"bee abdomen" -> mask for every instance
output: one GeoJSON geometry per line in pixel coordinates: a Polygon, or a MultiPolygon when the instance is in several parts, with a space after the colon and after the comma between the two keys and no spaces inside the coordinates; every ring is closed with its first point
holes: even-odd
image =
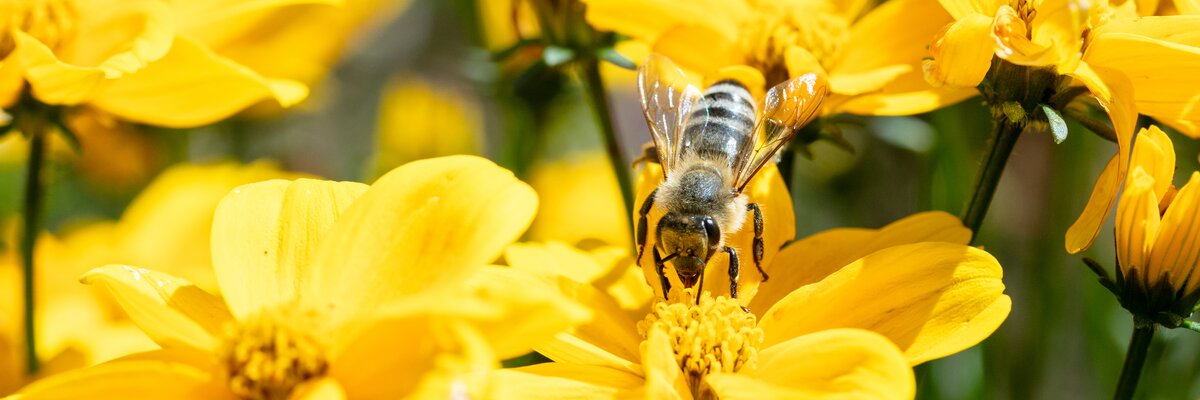
{"type": "Polygon", "coordinates": [[[690,152],[707,159],[723,158],[729,162],[751,142],[755,121],[755,108],[753,98],[747,88],[737,81],[726,80],[715,83],[708,88],[692,112],[684,131],[686,152],[690,152]]]}

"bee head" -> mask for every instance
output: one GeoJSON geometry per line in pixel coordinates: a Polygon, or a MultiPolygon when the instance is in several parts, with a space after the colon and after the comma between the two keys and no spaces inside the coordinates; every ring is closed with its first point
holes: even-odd
{"type": "Polygon", "coordinates": [[[714,219],[709,215],[687,214],[669,212],[662,217],[657,226],[658,245],[666,254],[664,261],[671,260],[683,286],[689,288],[694,286],[703,272],[707,262],[716,251],[720,241],[720,229],[714,219]]]}

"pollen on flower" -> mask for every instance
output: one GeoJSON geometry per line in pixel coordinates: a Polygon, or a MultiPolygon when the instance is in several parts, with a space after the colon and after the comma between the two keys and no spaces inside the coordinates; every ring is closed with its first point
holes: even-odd
{"type": "Polygon", "coordinates": [[[803,48],[813,55],[827,71],[832,67],[831,63],[849,37],[849,23],[844,17],[822,9],[805,10],[803,23],[795,23],[785,12],[773,13],[763,13],[757,18],[750,19],[741,29],[740,44],[748,58],[747,63],[763,72],[769,87],[787,80],[786,52],[789,47],[794,46],[803,48]]]}
{"type": "MultiPolygon", "coordinates": [[[[708,292],[703,292],[698,303],[691,301],[669,303],[665,302],[657,303],[650,314],[638,324],[639,332],[645,337],[649,331],[655,329],[667,332],[672,341],[675,358],[682,370],[686,373],[693,388],[697,388],[705,375],[721,372],[735,372],[747,367],[753,368],[757,360],[757,352],[763,341],[763,332],[757,325],[756,316],[744,311],[738,301],[721,296],[715,298],[708,292]]],[[[685,289],[683,299],[695,298],[694,288],[685,289]]]]}
{"type": "Polygon", "coordinates": [[[286,399],[299,384],[324,376],[328,372],[327,347],[303,321],[313,321],[312,315],[301,315],[297,319],[295,313],[281,308],[279,312],[265,312],[226,329],[226,339],[220,353],[227,375],[229,387],[234,394],[243,399],[265,400],[286,399]]]}

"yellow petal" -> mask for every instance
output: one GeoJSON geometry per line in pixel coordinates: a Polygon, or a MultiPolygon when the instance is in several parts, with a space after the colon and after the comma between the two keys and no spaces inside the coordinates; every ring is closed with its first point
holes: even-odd
{"type": "Polygon", "coordinates": [[[642,318],[648,313],[650,303],[654,297],[650,288],[646,285],[641,272],[632,262],[632,258],[626,248],[611,246],[600,247],[589,252],[559,242],[552,241],[544,243],[530,242],[513,244],[505,250],[505,259],[509,265],[516,269],[544,275],[561,275],[579,283],[589,284],[612,297],[629,316],[635,320],[642,318]]]}
{"type": "Polygon", "coordinates": [[[1134,167],[1122,193],[1117,209],[1115,227],[1116,250],[1119,267],[1128,276],[1131,271],[1138,271],[1138,275],[1145,279],[1157,279],[1158,275],[1149,275],[1147,260],[1160,228],[1159,200],[1152,189],[1156,181],[1142,167],[1134,167]]]}
{"type": "Polygon", "coordinates": [[[1117,172],[1119,159],[1115,155],[1108,163],[1097,179],[1093,190],[1083,211],[1075,222],[1071,225],[1066,234],[1066,251],[1071,254],[1076,254],[1090,247],[1098,234],[1104,221],[1108,215],[1116,196],[1121,180],[1117,172]]]}
{"type": "Polygon", "coordinates": [[[914,70],[912,65],[893,65],[891,66],[856,74],[835,72],[830,75],[830,86],[833,93],[852,96],[877,91],[900,76],[914,70]]]}
{"type": "Polygon", "coordinates": [[[326,377],[304,383],[296,387],[288,398],[290,400],[342,400],[347,399],[346,393],[339,383],[334,379],[326,377]]]}
{"type": "Polygon", "coordinates": [[[745,59],[738,50],[736,39],[708,26],[702,25],[679,25],[665,31],[654,43],[652,51],[667,57],[684,69],[697,72],[703,75],[711,75],[717,73],[721,68],[745,63],[745,59]]]}
{"type": "Polygon", "coordinates": [[[1130,79],[1121,72],[1104,67],[1092,65],[1088,62],[1081,62],[1070,75],[1083,83],[1106,111],[1112,123],[1118,141],[1118,175],[1124,177],[1129,169],[1130,157],[1139,109],[1135,102],[1134,87],[1130,79]]]}
{"type": "Polygon", "coordinates": [[[589,23],[598,28],[617,32],[647,41],[652,41],[670,29],[681,25],[706,24],[707,28],[723,32],[728,37],[736,37],[739,21],[750,12],[748,5],[739,1],[704,0],[689,2],[681,2],[666,0],[583,0],[587,6],[586,17],[589,23]],[[714,15],[720,15],[724,18],[710,18],[714,15]]]}
{"type": "Polygon", "coordinates": [[[851,27],[849,39],[844,45],[842,53],[830,72],[831,78],[840,75],[857,75],[881,69],[894,68],[902,65],[907,66],[912,70],[919,70],[921,58],[926,57],[928,44],[938,31],[953,20],[935,0],[899,0],[886,2],[872,9],[851,27]]]}
{"type": "Polygon", "coordinates": [[[625,212],[620,189],[607,157],[601,150],[577,152],[553,161],[535,164],[530,173],[529,182],[540,198],[538,214],[530,228],[528,238],[535,240],[552,240],[575,244],[589,239],[626,247],[633,245],[628,220],[623,217],[625,212]]]}
{"type": "Polygon", "coordinates": [[[51,104],[76,104],[83,101],[105,80],[116,79],[144,68],[150,63],[163,57],[171,46],[174,30],[169,12],[161,2],[133,0],[114,3],[86,2],[74,3],[74,14],[80,17],[75,23],[76,32],[60,48],[52,49],[24,32],[15,31],[16,50],[25,67],[25,74],[34,93],[41,101],[51,104]]]}
{"type": "Polygon", "coordinates": [[[275,307],[304,304],[304,295],[317,278],[311,275],[310,260],[342,212],[368,188],[362,183],[300,179],[295,181],[273,180],[240,186],[228,194],[216,208],[212,227],[213,265],[222,293],[234,315],[241,319],[275,307]]]}
{"type": "Polygon", "coordinates": [[[373,322],[331,359],[329,375],[341,384],[348,398],[392,399],[402,398],[450,398],[453,391],[474,391],[481,390],[488,371],[499,366],[485,338],[478,332],[461,321],[429,315],[410,315],[405,317],[389,318],[373,322]]]}
{"type": "Polygon", "coordinates": [[[1200,261],[1200,172],[1193,172],[1187,184],[1175,195],[1163,216],[1155,244],[1149,256],[1149,272],[1163,271],[1168,274],[1173,288],[1184,289],[1190,276],[1194,274],[1200,261]]]}
{"type": "Polygon", "coordinates": [[[177,37],[165,57],[135,73],[111,82],[95,92],[92,102],[96,107],[129,120],[168,127],[190,127],[216,122],[261,101],[274,100],[284,107],[291,106],[307,96],[307,87],[294,81],[266,79],[257,73],[217,54],[190,39],[177,37]]]}
{"type": "Polygon", "coordinates": [[[642,387],[643,379],[639,376],[627,372],[605,367],[563,363],[544,363],[513,369],[503,369],[492,372],[489,389],[490,398],[501,399],[617,399],[630,398],[631,394],[642,387]]]}
{"type": "Polygon", "coordinates": [[[1133,93],[1139,111],[1144,114],[1169,119],[1182,119],[1195,120],[1200,119],[1200,110],[1195,105],[1195,95],[1200,89],[1200,78],[1191,72],[1200,60],[1200,48],[1122,32],[1109,32],[1093,36],[1082,58],[1094,68],[1103,67],[1119,71],[1127,76],[1132,86],[1137,89],[1133,93]],[[1143,60],[1157,60],[1148,64],[1143,60]]]}
{"type": "Polygon", "coordinates": [[[611,298],[590,285],[574,281],[568,278],[560,276],[549,278],[567,297],[592,311],[593,319],[557,335],[552,339],[534,346],[536,350],[552,360],[567,363],[603,366],[638,373],[639,352],[638,347],[641,340],[635,321],[611,298]]]}
{"type": "Polygon", "coordinates": [[[214,349],[226,323],[232,320],[230,312],[220,299],[196,287],[185,280],[162,273],[145,269],[120,265],[109,265],[91,270],[80,279],[84,284],[95,284],[106,289],[124,309],[131,319],[150,337],[164,347],[188,347],[204,350],[214,349]]]}
{"type": "Polygon", "coordinates": [[[164,272],[190,280],[205,290],[216,293],[218,289],[213,271],[211,239],[214,213],[220,200],[233,189],[244,184],[271,179],[295,179],[301,175],[282,171],[271,162],[257,162],[245,165],[231,162],[208,164],[179,164],[164,171],[132,201],[118,222],[112,235],[120,248],[121,262],[152,266],[164,272]]]}
{"type": "Polygon", "coordinates": [[[926,80],[936,86],[947,85],[965,87],[975,87],[982,81],[990,67],[993,54],[992,19],[979,14],[973,14],[961,19],[951,25],[935,38],[929,49],[932,59],[922,62],[926,80]]]}
{"type": "Polygon", "coordinates": [[[313,264],[319,287],[313,289],[318,298],[331,302],[334,321],[351,320],[359,310],[369,311],[377,305],[392,299],[455,288],[472,272],[498,258],[502,249],[517,238],[529,225],[537,206],[537,198],[531,188],[488,160],[471,156],[454,156],[413,162],[389,172],[377,181],[343,213],[319,248],[313,264]]]}
{"type": "Polygon", "coordinates": [[[873,332],[855,329],[832,329],[801,336],[761,350],[756,369],[740,374],[716,374],[705,379],[721,399],[803,398],[808,399],[835,398],[877,399],[912,398],[915,392],[915,379],[904,354],[886,338],[873,332]]]}
{"type": "Polygon", "coordinates": [[[525,272],[505,267],[488,267],[476,274],[468,283],[472,290],[468,295],[472,301],[477,301],[485,312],[464,318],[486,336],[498,358],[505,359],[527,354],[536,346],[551,340],[555,335],[592,318],[591,310],[574,302],[560,293],[557,288],[525,272]]]}
{"type": "Polygon", "coordinates": [[[1155,182],[1153,189],[1157,198],[1161,199],[1165,197],[1174,177],[1176,159],[1173,145],[1166,133],[1156,126],[1141,129],[1138,134],[1131,159],[1131,166],[1143,168],[1155,182]]]}
{"type": "Polygon", "coordinates": [[[172,350],[159,350],[135,355],[130,357],[88,368],[71,371],[40,380],[22,389],[14,398],[24,400],[51,399],[92,399],[96,400],[142,398],[203,399],[234,399],[221,378],[217,363],[206,355],[188,351],[172,350]]]}
{"type": "Polygon", "coordinates": [[[873,253],[847,266],[816,283],[802,287],[781,300],[763,315],[759,325],[765,332],[765,347],[808,333],[835,328],[856,328],[872,330],[885,336],[903,350],[910,363],[915,364],[953,354],[974,345],[991,334],[1006,319],[1012,302],[1003,292],[1002,271],[997,261],[988,253],[966,245],[938,242],[926,242],[893,247],[873,253]]]}
{"type": "Polygon", "coordinates": [[[987,16],[994,15],[997,9],[1007,2],[1000,0],[940,0],[940,4],[945,8],[945,10],[957,20],[968,18],[973,14],[981,14],[987,16]]]}
{"type": "Polygon", "coordinates": [[[880,229],[840,228],[825,231],[806,237],[786,246],[774,262],[768,265],[766,270],[773,278],[763,285],[748,307],[756,314],[761,315],[775,303],[793,291],[806,285],[817,282],[854,261],[877,251],[899,245],[923,242],[943,242],[968,244],[972,234],[957,217],[944,212],[935,211],[916,214],[894,222],[880,229]]]}
{"type": "Polygon", "coordinates": [[[684,376],[677,362],[668,333],[660,329],[651,329],[647,334],[647,338],[641,345],[645,382],[646,399],[671,399],[690,400],[692,397],[684,376]]]}

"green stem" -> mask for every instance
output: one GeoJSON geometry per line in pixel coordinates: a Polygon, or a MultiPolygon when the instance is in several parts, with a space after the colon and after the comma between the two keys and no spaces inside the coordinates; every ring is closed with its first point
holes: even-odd
{"type": "Polygon", "coordinates": [[[973,238],[977,235],[993,198],[1006,164],[1019,137],[1022,129],[1019,125],[1009,122],[1005,117],[995,121],[993,129],[990,148],[984,159],[970,200],[961,217],[965,226],[971,229],[973,238]]]}
{"type": "Polygon", "coordinates": [[[620,188],[625,207],[626,215],[633,215],[633,189],[628,162],[624,159],[623,152],[614,127],[609,106],[609,100],[600,75],[598,59],[590,59],[581,62],[585,90],[594,116],[604,138],[607,154],[620,188]]]}
{"type": "Polygon", "coordinates": [[[34,249],[38,233],[40,229],[40,220],[43,197],[43,187],[41,179],[41,175],[45,154],[45,139],[42,131],[26,132],[31,137],[23,201],[23,229],[21,239],[21,255],[23,264],[24,290],[24,325],[25,347],[27,359],[27,370],[30,376],[36,374],[40,368],[39,361],[36,351],[36,333],[34,315],[35,293],[35,280],[34,249]]]}
{"type": "Polygon", "coordinates": [[[1117,400],[1123,400],[1132,399],[1135,392],[1155,329],[1156,324],[1135,316],[1135,324],[1122,371],[1114,397],[1117,400]]]}

